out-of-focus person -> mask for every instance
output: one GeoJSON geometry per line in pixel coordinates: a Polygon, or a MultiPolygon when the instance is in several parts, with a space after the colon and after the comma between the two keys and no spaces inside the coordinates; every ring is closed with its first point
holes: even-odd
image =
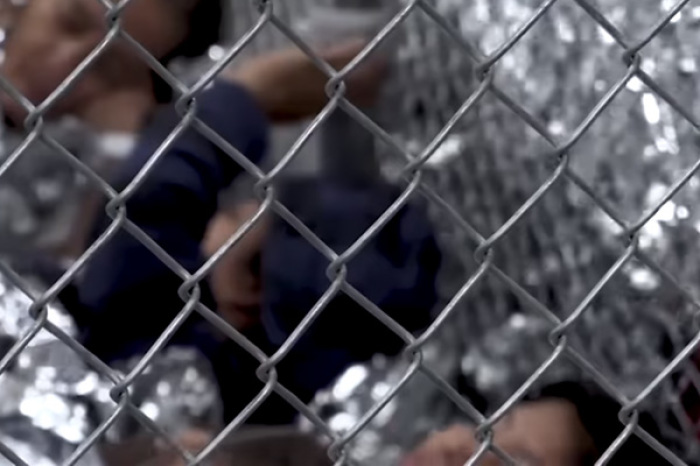
{"type": "MultiPolygon", "coordinates": [[[[138,134],[159,106],[171,102],[174,91],[130,47],[124,39],[118,38],[100,56],[51,107],[47,119],[70,116],[84,125],[84,140],[95,140],[97,148],[88,147],[93,153],[84,155],[82,160],[100,175],[109,178],[133,150],[138,134]]],[[[106,8],[98,2],[87,0],[68,0],[61,2],[38,0],[15,6],[13,2],[6,2],[8,35],[4,45],[4,57],[0,72],[21,93],[36,105],[44,101],[79,65],[107,34],[106,8]]],[[[119,20],[124,30],[165,66],[178,59],[202,56],[219,39],[224,1],[220,0],[134,0],[126,7],[119,20]]],[[[83,199],[76,199],[81,205],[74,214],[65,214],[74,224],[58,244],[51,243],[49,247],[56,256],[74,258],[84,251],[92,221],[103,197],[101,192],[89,186],[81,188],[83,199]]],[[[12,125],[21,125],[27,111],[7,94],[2,94],[0,104],[7,121],[12,125]]]]}
{"type": "MultiPolygon", "coordinates": [[[[242,237],[240,242],[230,249],[215,266],[210,279],[210,284],[217,306],[218,312],[226,316],[227,321],[240,330],[250,329],[260,324],[260,311],[262,300],[262,280],[260,274],[261,251],[269,228],[270,218],[266,216],[246,235],[242,237]]],[[[203,243],[203,251],[206,257],[212,257],[237,230],[253,217],[260,207],[259,202],[251,200],[234,203],[227,208],[221,209],[209,224],[203,243]]]]}
{"type": "MultiPolygon", "coordinates": [[[[5,58],[2,65],[2,73],[15,88],[35,104],[41,103],[68,77],[108,33],[105,7],[98,2],[87,0],[68,0],[64,2],[54,2],[50,0],[33,0],[20,9],[5,45],[5,58]]],[[[116,39],[56,103],[50,111],[53,116],[74,115],[96,130],[139,132],[150,114],[155,110],[158,104],[171,102],[172,91],[131,47],[124,39],[116,39]]],[[[177,58],[201,56],[219,39],[223,2],[219,0],[136,0],[129,3],[120,16],[120,24],[128,34],[164,65],[177,58]]],[[[4,110],[9,117],[19,123],[26,114],[25,110],[6,94],[2,100],[4,110]]]]}
{"type": "MultiPolygon", "coordinates": [[[[212,273],[214,290],[229,290],[227,294],[215,292],[219,307],[252,336],[263,334],[261,347],[273,351],[283,343],[332,285],[325,272],[330,262],[297,231],[280,218],[271,216],[262,218],[253,230],[249,241],[242,242],[225,255],[212,273]]],[[[372,303],[411,332],[428,327],[437,298],[436,281],[441,262],[441,253],[426,211],[420,202],[410,202],[362,248],[348,264],[346,281],[372,303]]],[[[278,368],[281,380],[305,382],[288,386],[303,399],[311,399],[319,388],[327,386],[348,367],[356,363],[370,360],[376,354],[397,354],[406,344],[352,298],[342,292],[333,298],[278,368]]],[[[344,251],[366,232],[400,194],[400,188],[380,181],[359,184],[321,176],[293,178],[280,184],[278,192],[283,204],[326,244],[338,253],[344,251]]],[[[204,250],[211,255],[250,218],[257,205],[255,201],[242,201],[228,215],[223,213],[214,218],[204,250]]],[[[289,411],[289,406],[282,403],[277,412],[289,411]]]]}
{"type": "MultiPolygon", "coordinates": [[[[64,293],[64,301],[81,328],[83,345],[109,364],[145,353],[185,304],[178,292],[183,280],[128,232],[120,230],[91,257],[72,293],[64,293]]],[[[176,139],[125,205],[127,217],[191,274],[203,264],[202,243],[218,205],[219,194],[241,173],[241,167],[218,146],[190,127],[176,139]]],[[[328,98],[324,90],[328,78],[299,50],[294,47],[235,64],[221,74],[214,84],[197,97],[197,117],[250,160],[258,164],[266,151],[268,124],[305,119],[321,110],[328,98]]],[[[125,189],[182,119],[169,102],[168,90],[132,48],[117,40],[52,108],[50,116],[74,114],[95,128],[137,134],[132,148],[109,179],[116,190],[125,189]]],[[[272,354],[291,334],[332,282],[325,276],[328,260],[280,218],[270,218],[263,242],[259,242],[260,285],[234,276],[229,282],[214,280],[222,315],[245,331],[240,313],[228,313],[226,301],[245,308],[250,322],[260,321],[247,335],[267,354],[272,354]],[[260,296],[259,312],[251,312],[260,296]]],[[[440,258],[430,225],[421,207],[407,206],[347,266],[347,281],[407,329],[415,330],[427,324],[436,298],[435,279],[440,258]]],[[[37,104],[47,97],[107,34],[103,7],[90,0],[36,0],[25,6],[7,44],[3,72],[21,92],[37,104]]],[[[278,368],[281,382],[303,400],[308,399],[351,363],[368,359],[377,352],[397,352],[403,343],[350,298],[341,292],[278,368]]],[[[340,253],[352,244],[400,194],[400,188],[381,183],[370,186],[347,185],[320,179],[291,183],[282,188],[285,204],[334,250],[340,253]]],[[[173,57],[200,53],[216,39],[218,0],[133,0],[120,18],[124,30],[164,64],[173,57]]],[[[196,347],[213,365],[224,401],[226,419],[232,419],[263,388],[254,375],[259,362],[196,316],[191,317],[169,343],[196,347]]],[[[374,100],[385,68],[379,61],[357,68],[347,77],[348,98],[359,105],[374,100]]],[[[365,40],[353,40],[320,50],[321,57],[338,70],[362,50],[365,40]]],[[[262,423],[287,423],[296,412],[279,400],[253,420],[262,423]]],[[[7,115],[19,125],[25,114],[24,110],[5,96],[7,115]]],[[[112,220],[103,214],[92,228],[88,243],[97,239],[112,220]]],[[[216,302],[206,281],[200,284],[201,302],[216,310],[216,302]]]]}

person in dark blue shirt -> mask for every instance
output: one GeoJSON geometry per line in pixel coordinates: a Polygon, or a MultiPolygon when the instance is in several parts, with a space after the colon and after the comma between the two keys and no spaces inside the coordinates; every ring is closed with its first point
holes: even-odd
{"type": "MultiPolygon", "coordinates": [[[[112,361],[144,353],[184,305],[177,291],[183,280],[128,233],[121,231],[89,261],[80,288],[80,303],[89,310],[84,341],[87,347],[105,360],[112,361]]],[[[217,197],[240,171],[238,165],[211,142],[193,130],[188,130],[169,150],[126,205],[127,216],[190,273],[202,265],[201,244],[208,223],[217,210],[217,197]]],[[[428,324],[431,309],[436,300],[435,282],[440,256],[424,211],[413,206],[403,210],[349,266],[349,282],[390,315],[412,331],[428,324]]],[[[315,325],[280,366],[281,382],[298,396],[307,400],[352,363],[368,359],[377,352],[399,352],[402,343],[346,295],[336,297],[315,325]]],[[[331,283],[324,274],[329,262],[282,220],[274,220],[261,250],[263,291],[260,337],[255,342],[269,354],[282,344],[331,283]]],[[[382,183],[369,186],[346,186],[321,180],[296,182],[281,188],[280,199],[336,251],[343,252],[399,195],[398,189],[382,183]]],[[[264,155],[267,125],[266,117],[275,111],[262,112],[260,108],[283,107],[278,103],[260,105],[267,94],[248,90],[245,72],[234,73],[231,81],[221,80],[197,99],[198,117],[255,163],[264,155]]],[[[260,387],[253,374],[256,363],[231,341],[220,341],[193,318],[174,339],[174,343],[195,345],[214,362],[230,419],[250,401],[260,387]]],[[[174,111],[165,109],[150,121],[116,186],[120,190],[128,184],[181,119],[174,111]]],[[[264,57],[251,65],[273,74],[283,83],[292,81],[297,73],[308,73],[294,53],[282,52],[274,58],[264,57]]],[[[289,422],[294,413],[281,404],[260,413],[260,422],[289,422]]],[[[307,88],[309,94],[323,92],[320,84],[317,89],[307,88]]],[[[352,57],[340,54],[343,62],[352,57]]]]}
{"type": "MultiPolygon", "coordinates": [[[[144,353],[184,304],[176,291],[183,281],[131,235],[121,231],[89,261],[80,288],[80,303],[88,309],[84,344],[107,362],[144,353]]],[[[128,219],[137,225],[191,273],[202,264],[201,244],[207,225],[216,212],[218,196],[241,169],[215,145],[192,129],[178,139],[126,205],[128,219]]],[[[348,266],[348,281],[382,309],[413,332],[429,323],[430,311],[436,300],[435,282],[440,254],[422,208],[412,205],[404,209],[348,266]]],[[[280,366],[281,383],[305,400],[330,382],[351,363],[369,359],[374,353],[399,351],[403,343],[354,302],[343,294],[335,298],[312,328],[280,366]]],[[[261,249],[262,304],[260,333],[255,342],[269,354],[281,345],[331,284],[324,274],[329,262],[281,219],[274,219],[261,249]]],[[[399,195],[399,189],[386,184],[346,185],[321,179],[294,181],[280,188],[280,199],[323,240],[338,253],[349,247],[399,195]]],[[[266,117],[275,111],[262,112],[260,108],[283,107],[276,103],[259,104],[267,94],[248,90],[245,75],[257,66],[278,78],[280,83],[292,81],[296,73],[307,73],[306,68],[297,66],[297,55],[283,52],[274,57],[263,57],[241,72],[234,73],[230,81],[222,80],[200,97],[197,104],[199,118],[255,163],[264,155],[267,125],[266,117]]],[[[213,361],[227,405],[227,418],[234,416],[261,388],[253,373],[257,363],[231,341],[217,339],[193,318],[177,335],[173,343],[195,345],[213,361]]],[[[153,118],[143,133],[116,186],[121,190],[143,166],[181,119],[174,111],[166,109],[153,118]]],[[[294,413],[284,405],[270,402],[274,409],[261,410],[259,422],[288,422],[294,413]]],[[[309,94],[323,91],[320,81],[317,89],[309,88],[309,94]]],[[[205,288],[204,302],[210,301],[205,288]]],[[[338,55],[344,61],[352,57],[338,55]]]]}
{"type": "MultiPolygon", "coordinates": [[[[91,257],[68,304],[81,329],[83,345],[109,364],[145,353],[185,304],[177,292],[184,281],[133,236],[122,229],[91,257]]],[[[241,173],[241,167],[213,143],[192,128],[176,139],[126,204],[126,216],[187,271],[193,274],[203,263],[201,244],[207,228],[218,207],[219,194],[241,173]]],[[[197,117],[256,165],[265,154],[269,123],[294,121],[316,114],[327,101],[324,89],[327,79],[300,50],[293,49],[267,55],[230,68],[197,99],[197,117]]],[[[118,192],[127,186],[182,119],[172,106],[160,105],[168,100],[159,98],[151,70],[124,44],[117,44],[91,68],[54,109],[56,115],[70,113],[82,117],[94,127],[138,132],[135,148],[111,182],[118,192]]],[[[435,282],[440,254],[423,208],[413,204],[403,209],[348,266],[348,282],[411,332],[427,325],[436,299],[435,282]]],[[[27,5],[8,44],[4,73],[33,101],[38,104],[99,41],[106,31],[98,2],[75,0],[67,10],[61,1],[38,0],[27,5]],[[29,55],[38,62],[40,57],[60,59],[49,72],[34,73],[29,55]]],[[[261,284],[260,325],[245,332],[268,356],[278,349],[331,283],[324,274],[329,262],[282,220],[272,218],[259,254],[261,284]]],[[[370,358],[375,353],[400,351],[403,342],[344,294],[337,296],[278,368],[281,382],[304,401],[330,382],[348,365],[370,358]]],[[[320,179],[304,180],[279,186],[281,200],[338,254],[354,242],[399,195],[399,189],[381,182],[359,185],[320,179]]],[[[211,361],[220,385],[228,420],[235,416],[262,387],[254,372],[259,363],[195,314],[182,326],[170,343],[195,347],[211,361]]],[[[186,31],[206,0],[180,0],[173,9],[170,0],[152,0],[131,4],[122,18],[124,29],[158,58],[165,61],[185,45],[186,31]]],[[[348,80],[349,97],[359,103],[374,96],[380,80],[380,67],[359,68],[348,80]]],[[[265,423],[290,422],[295,412],[278,399],[269,401],[253,420],[265,423]]],[[[354,41],[321,52],[326,60],[338,70],[362,49],[363,42],[354,41]]],[[[113,220],[103,214],[95,224],[93,241],[113,220]]],[[[23,117],[23,110],[6,98],[8,115],[18,121],[23,117]]],[[[206,282],[202,282],[202,302],[215,309],[215,301],[206,282]]]]}

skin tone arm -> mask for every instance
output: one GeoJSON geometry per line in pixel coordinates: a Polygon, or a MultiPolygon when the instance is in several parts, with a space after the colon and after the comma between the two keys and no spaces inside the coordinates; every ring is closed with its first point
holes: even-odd
{"type": "MultiPolygon", "coordinates": [[[[530,466],[575,466],[580,464],[581,458],[593,448],[592,441],[580,422],[575,406],[567,401],[555,399],[524,403],[515,408],[513,412],[496,425],[494,442],[501,448],[523,464],[530,466]]],[[[401,466],[463,466],[478,450],[480,444],[474,439],[474,429],[460,425],[456,425],[430,437],[405,459],[401,466]]],[[[480,464],[484,466],[496,466],[502,463],[492,454],[487,454],[480,464]]]]}

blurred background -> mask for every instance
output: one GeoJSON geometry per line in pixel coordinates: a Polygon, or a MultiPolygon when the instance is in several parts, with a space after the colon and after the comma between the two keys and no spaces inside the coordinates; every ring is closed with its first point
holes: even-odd
{"type": "MultiPolygon", "coordinates": [[[[451,383],[473,387],[481,394],[485,413],[493,413],[553,352],[548,336],[554,324],[513,292],[513,282],[562,320],[571,314],[626,250],[628,234],[601,206],[601,199],[626,222],[634,222],[649,211],[653,214],[636,236],[646,260],[631,259],[593,301],[567,335],[572,345],[630,399],[642,391],[697,334],[696,305],[688,296],[696,296],[700,281],[697,195],[700,182],[694,173],[670,201],[663,196],[697,161],[697,125],[675,107],[679,101],[691,114],[698,106],[700,7],[689,3],[643,49],[640,68],[675,100],[671,104],[634,76],[571,149],[570,168],[580,182],[562,179],[499,241],[493,252],[494,263],[511,281],[490,274],[460,301],[449,322],[425,347],[425,363],[451,383]],[[595,200],[579,186],[586,185],[595,195],[595,200]]],[[[552,2],[553,6],[494,65],[493,84],[503,93],[489,92],[438,143],[423,168],[423,181],[443,202],[429,202],[431,219],[445,257],[439,281],[441,304],[434,309],[437,316],[481,265],[473,257],[479,242],[473,231],[488,239],[549,179],[557,162],[553,147],[574,134],[601,100],[625,75],[624,48],[574,1],[552,2]],[[504,102],[503,94],[541,125],[536,129],[504,102]]],[[[292,177],[339,170],[404,186],[404,166],[424,151],[481,83],[464,49],[432,19],[417,8],[395,29],[381,52],[391,58],[391,70],[377,105],[364,111],[406,151],[401,155],[340,111],[313,136],[284,176],[292,177]]],[[[49,146],[35,143],[0,180],[0,254],[7,265],[42,288],[44,262],[71,264],[81,253],[89,225],[84,213],[97,195],[86,179],[49,146]]],[[[62,442],[74,445],[84,439],[92,424],[110,410],[109,384],[84,367],[65,382],[63,369],[82,364],[72,351],[61,360],[48,360],[38,343],[10,385],[8,374],[0,375],[0,433],[33,445],[60,464],[70,447],[55,447],[62,442]],[[44,404],[48,392],[56,409],[52,420],[38,421],[27,400],[44,404]],[[27,424],[48,431],[51,435],[25,434],[27,424]],[[70,435],[64,426],[86,423],[70,435]]],[[[355,440],[353,457],[360,464],[396,464],[401,454],[430,432],[465,417],[426,377],[419,373],[355,440]]],[[[205,426],[216,422],[217,394],[206,367],[192,353],[167,353],[136,399],[140,408],[162,425],[205,426]]],[[[312,405],[337,434],[347,432],[407,371],[408,362],[379,356],[367,364],[351,368],[312,405]]],[[[496,51],[542,7],[538,0],[434,0],[430,3],[459,35],[488,55],[496,51]]],[[[692,363],[685,364],[646,400],[668,442],[681,457],[697,459],[698,420],[689,419],[679,386],[697,387],[700,376],[692,363]]],[[[321,36],[314,15],[325,8],[345,13],[371,10],[383,25],[406,4],[397,0],[287,0],[274,2],[274,15],[309,43],[335,40],[321,36]]],[[[46,131],[99,174],[107,175],[132,145],[125,135],[92,132],[73,119],[51,123],[46,131]]],[[[199,58],[172,63],[172,72],[190,85],[215,64],[260,16],[254,1],[231,0],[221,42],[199,58]]],[[[597,0],[594,5],[622,33],[639,39],[676,6],[673,2],[597,0]]],[[[0,328],[10,348],[32,324],[20,314],[27,304],[7,282],[2,296],[8,296],[0,328]]],[[[272,169],[310,122],[275,127],[264,169],[272,169]]],[[[292,45],[274,26],[268,23],[235,61],[292,45]]],[[[537,383],[587,378],[580,369],[561,357],[537,383]]],[[[2,2],[0,39],[12,33],[13,21],[25,2],[2,2]]],[[[13,128],[0,130],[0,150],[8,158],[27,135],[13,128]]],[[[243,177],[223,195],[224,202],[253,197],[252,180],[243,177]]],[[[143,434],[137,424],[113,429],[112,445],[143,434]]],[[[297,427],[268,441],[283,443],[314,428],[302,418],[297,427]]],[[[106,459],[95,456],[79,464],[96,465],[106,459]]],[[[303,444],[308,455],[324,448],[303,444]]],[[[137,464],[123,458],[112,464],[137,464]]]]}

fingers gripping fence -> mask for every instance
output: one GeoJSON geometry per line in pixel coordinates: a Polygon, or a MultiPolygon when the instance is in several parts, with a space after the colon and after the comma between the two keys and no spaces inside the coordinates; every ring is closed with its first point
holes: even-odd
{"type": "MultiPolygon", "coordinates": [[[[464,37],[440,11],[440,4],[425,0],[404,1],[383,28],[345,68],[335,71],[289,26],[286,4],[275,0],[251,1],[245,6],[254,12],[254,21],[224,55],[191,86],[186,86],[122,29],[121,18],[130,1],[95,0],[103,4],[109,31],[99,45],[46,100],[34,106],[3,78],[0,86],[30,113],[23,124],[28,136],[0,166],[0,181],[31,145],[41,142],[47,145],[111,199],[106,208],[112,224],[69,270],[44,293],[36,295],[18,274],[2,263],[2,270],[34,300],[30,310],[36,324],[0,361],[2,375],[41,330],[47,330],[82,357],[87,364],[114,384],[110,397],[118,404],[112,415],[99,426],[64,464],[75,464],[121,416],[130,415],[178,450],[190,465],[202,464],[230,433],[237,429],[274,392],[286,400],[332,441],[327,453],[337,465],[350,462],[349,445],[418,373],[422,373],[478,426],[476,435],[481,447],[467,464],[476,464],[492,451],[506,464],[517,463],[494,443],[493,429],[560,359],[568,359],[620,403],[620,434],[597,461],[604,465],[631,436],[637,436],[672,464],[687,464],[639,425],[640,406],[679,371],[700,345],[700,333],[686,343],[648,384],[630,398],[573,343],[570,337],[604,289],[631,261],[638,261],[662,277],[666,287],[672,288],[696,309],[700,306],[692,291],[641,249],[639,233],[696,174],[700,161],[678,176],[661,197],[641,216],[630,221],[575,170],[576,146],[630,83],[637,79],[696,130],[699,122],[685,106],[641,67],[645,50],[691,2],[684,0],[670,6],[655,24],[629,38],[592,0],[546,0],[488,55],[464,37]],[[175,105],[182,119],[127,188],[119,193],[45,131],[45,116],[114,41],[124,41],[177,92],[175,105]],[[48,306],[120,229],[130,233],[183,280],[179,292],[183,308],[130,374],[121,376],[48,320],[48,306]],[[222,149],[256,180],[256,192],[262,201],[258,212],[193,275],[184,269],[130,219],[126,204],[177,138],[188,128],[194,128],[222,149]],[[267,35],[271,29],[295,44],[328,76],[328,103],[284,157],[267,173],[259,169],[197,117],[197,96],[240,54],[255,47],[255,39],[267,35]],[[200,285],[222,257],[270,211],[281,217],[328,259],[328,289],[291,336],[274,354],[266,354],[200,301],[200,285]],[[129,390],[190,314],[197,312],[259,361],[257,376],[266,386],[202,452],[194,456],[183,449],[131,402],[129,390]],[[347,113],[388,148],[386,157],[400,166],[400,177],[406,188],[385,213],[346,251],[333,251],[278,200],[274,183],[299,153],[304,142],[337,110],[347,113]],[[405,342],[404,358],[410,362],[404,374],[352,428],[338,436],[322,419],[279,381],[276,368],[332,300],[340,292],[348,295],[405,342]],[[347,282],[346,264],[363,249],[404,205],[417,197],[425,197],[444,222],[468,238],[477,267],[470,276],[458,277],[462,284],[426,331],[415,337],[347,282]],[[459,57],[471,65],[477,86],[426,146],[414,151],[345,98],[345,79],[374,54],[380,46],[416,15],[421,15],[457,49],[459,57]],[[549,321],[550,355],[502,405],[488,416],[480,412],[424,360],[423,347],[436,338],[447,320],[457,313],[465,299],[488,278],[515,295],[523,307],[549,321]],[[581,10],[616,42],[625,72],[575,128],[562,134],[543,124],[496,81],[499,66],[547,15],[563,3],[581,10]],[[550,145],[546,153],[538,155],[537,163],[549,170],[546,179],[517,209],[489,235],[481,234],[470,219],[471,211],[453,206],[440,191],[428,182],[430,161],[458,127],[485,99],[496,99],[550,145]],[[615,262],[595,283],[569,314],[564,315],[529,292],[497,260],[502,242],[561,184],[575,186],[624,232],[619,243],[624,249],[615,262]]],[[[0,444],[0,453],[19,466],[26,464],[8,446],[0,444]]]]}

